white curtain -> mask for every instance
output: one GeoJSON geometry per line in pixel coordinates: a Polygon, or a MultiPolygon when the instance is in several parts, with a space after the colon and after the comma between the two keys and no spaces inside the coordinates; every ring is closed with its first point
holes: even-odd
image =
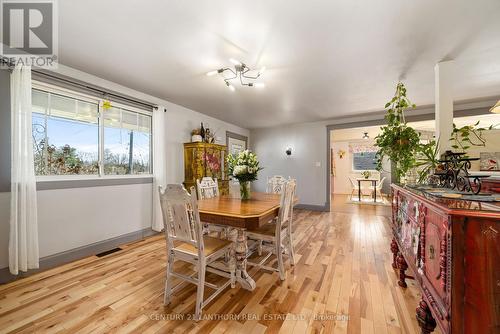
{"type": "Polygon", "coordinates": [[[9,253],[9,267],[12,274],[16,275],[21,271],[39,268],[39,262],[36,188],[32,136],[32,115],[31,92],[31,67],[17,65],[11,75],[11,201],[10,224],[9,253]]]}
{"type": "Polygon", "coordinates": [[[157,110],[154,111],[153,116],[153,171],[154,175],[153,186],[153,211],[152,228],[154,231],[161,232],[164,227],[159,195],[158,190],[159,186],[166,187],[167,182],[166,163],[166,110],[163,106],[159,106],[157,110]]]}

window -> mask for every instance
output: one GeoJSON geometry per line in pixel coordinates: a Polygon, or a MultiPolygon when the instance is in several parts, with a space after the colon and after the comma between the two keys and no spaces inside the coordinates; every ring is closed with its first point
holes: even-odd
{"type": "Polygon", "coordinates": [[[104,174],[109,175],[138,174],[150,174],[150,168],[151,122],[151,116],[135,113],[124,109],[116,108],[109,108],[103,112],[104,116],[104,154],[103,158],[104,164],[104,174]]]}
{"type": "Polygon", "coordinates": [[[35,172],[37,176],[64,175],[128,175],[151,174],[151,167],[152,117],[150,112],[134,110],[134,108],[112,104],[111,108],[103,108],[101,100],[82,96],[66,92],[46,89],[33,88],[32,93],[33,117],[32,116],[35,172]]]}
{"type": "Polygon", "coordinates": [[[353,153],[353,170],[356,171],[375,170],[377,165],[376,166],[376,161],[375,156],[376,152],[360,152],[356,153],[353,153]]]}
{"type": "Polygon", "coordinates": [[[351,144],[349,148],[352,153],[352,167],[353,171],[357,171],[376,170],[377,165],[376,160],[376,156],[377,148],[371,145],[355,144],[351,144]]]}

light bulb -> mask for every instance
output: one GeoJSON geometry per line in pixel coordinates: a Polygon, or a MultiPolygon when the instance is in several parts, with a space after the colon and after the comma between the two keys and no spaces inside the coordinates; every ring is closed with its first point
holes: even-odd
{"type": "Polygon", "coordinates": [[[230,91],[235,91],[235,87],[233,85],[229,84],[227,85],[230,91]]]}
{"type": "Polygon", "coordinates": [[[212,76],[218,73],[218,71],[216,70],[212,70],[214,71],[207,72],[206,75],[208,76],[212,76]]]}
{"type": "Polygon", "coordinates": [[[232,58],[230,58],[229,61],[233,63],[235,65],[241,65],[241,62],[232,58]]]}
{"type": "Polygon", "coordinates": [[[254,87],[259,88],[263,88],[265,87],[265,83],[260,82],[258,83],[253,84],[254,87]]]}

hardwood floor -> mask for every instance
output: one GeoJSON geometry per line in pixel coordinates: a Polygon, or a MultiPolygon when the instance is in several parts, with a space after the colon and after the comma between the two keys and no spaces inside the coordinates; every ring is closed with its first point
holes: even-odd
{"type": "MultiPolygon", "coordinates": [[[[253,269],[249,271],[258,284],[253,293],[237,287],[223,293],[204,309],[204,320],[197,323],[189,319],[194,312],[195,286],[189,284],[174,297],[171,305],[164,307],[162,303],[166,260],[164,235],[154,236],[142,241],[124,245],[123,250],[101,258],[89,257],[0,287],[0,333],[209,333],[403,333],[419,333],[414,311],[421,298],[410,279],[406,290],[398,287],[395,273],[391,266],[390,242],[387,222],[391,207],[345,204],[345,196],[336,196],[330,214],[296,209],[295,226],[295,246],[298,263],[287,271],[287,279],[281,283],[277,274],[253,269]]],[[[188,266],[180,263],[175,270],[188,271],[188,266]]]]}

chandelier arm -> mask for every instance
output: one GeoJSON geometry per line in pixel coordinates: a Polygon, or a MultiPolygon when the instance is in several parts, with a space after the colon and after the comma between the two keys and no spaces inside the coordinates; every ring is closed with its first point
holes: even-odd
{"type": "Polygon", "coordinates": [[[260,72],[258,72],[256,76],[247,75],[246,73],[252,71],[247,67],[245,71],[242,72],[242,74],[245,78],[252,79],[256,79],[260,77],[260,72]]]}
{"type": "Polygon", "coordinates": [[[250,85],[249,83],[244,83],[242,79],[244,76],[240,75],[240,81],[241,85],[251,86],[250,85]]]}
{"type": "Polygon", "coordinates": [[[244,77],[250,79],[256,79],[260,77],[260,73],[255,76],[253,76],[245,75],[243,74],[244,77]]]}
{"type": "Polygon", "coordinates": [[[229,79],[233,79],[237,77],[237,73],[233,70],[230,68],[224,68],[223,67],[222,72],[229,71],[235,76],[232,78],[229,79]]]}
{"type": "Polygon", "coordinates": [[[223,72],[227,70],[231,72],[232,74],[233,72],[234,77],[227,78],[223,78],[223,79],[226,83],[226,85],[229,81],[230,80],[236,79],[238,77],[237,73],[235,73],[232,69],[228,68],[227,68],[223,70],[223,72]]]}

